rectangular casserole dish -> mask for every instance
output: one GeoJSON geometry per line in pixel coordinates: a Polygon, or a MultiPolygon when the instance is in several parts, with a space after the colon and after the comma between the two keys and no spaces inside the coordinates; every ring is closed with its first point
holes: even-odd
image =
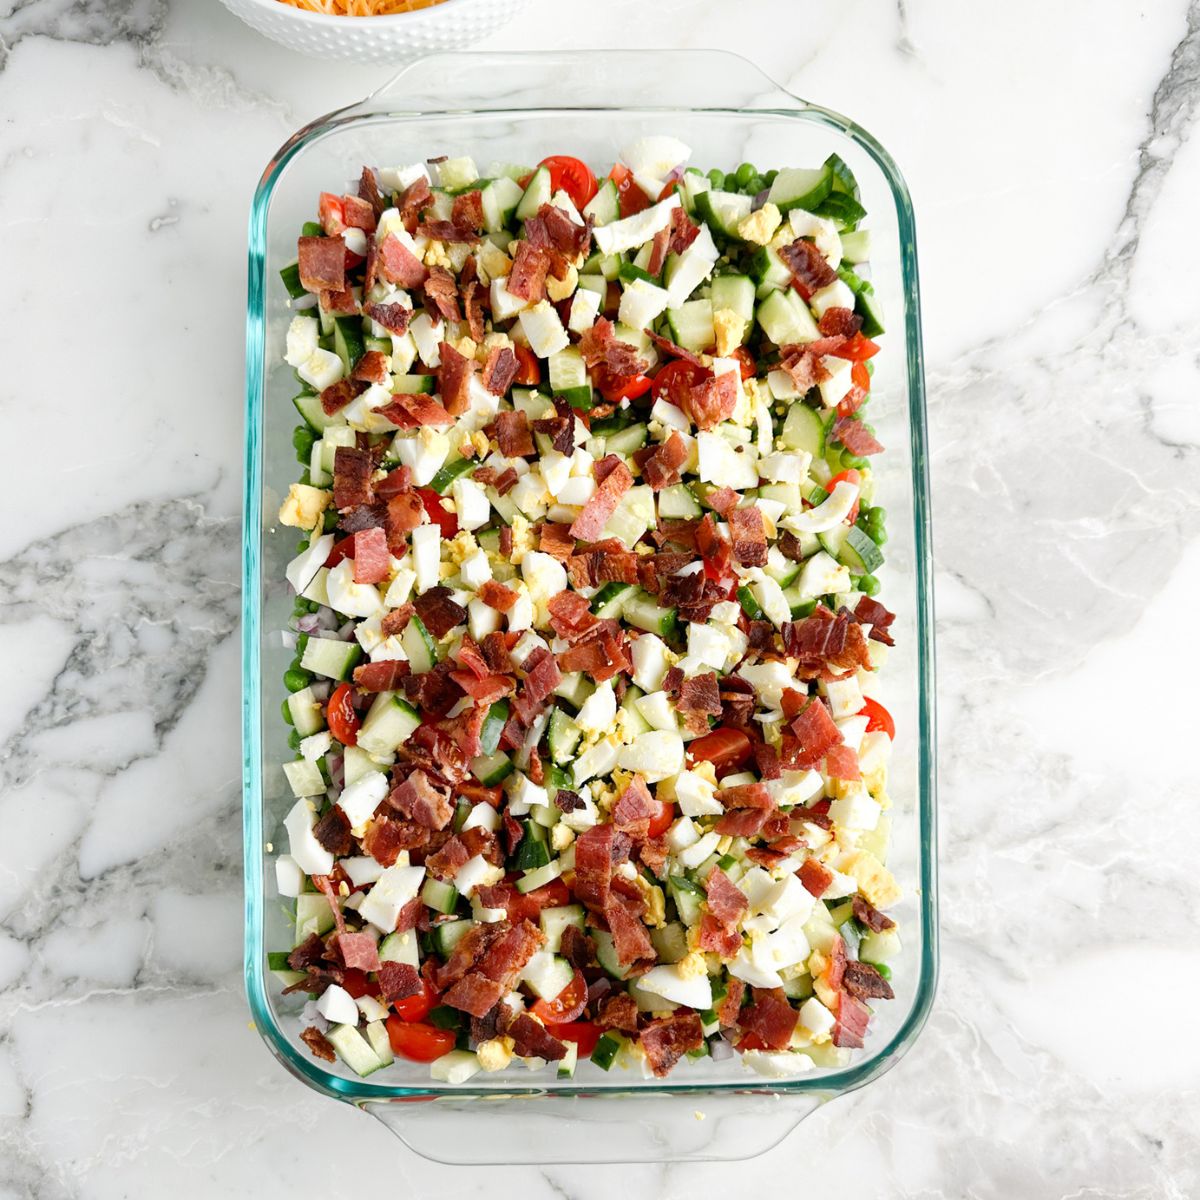
{"type": "Polygon", "coordinates": [[[369,1110],[419,1153],[441,1161],[480,1163],[744,1158],[769,1148],[822,1101],[860,1087],[886,1070],[910,1047],[932,1007],[937,970],[933,635],[923,368],[913,214],[905,184],[884,149],[852,121],[793,97],[744,60],[721,52],[592,52],[436,56],[410,66],[366,101],[321,118],[297,132],[269,162],[256,193],[250,223],[247,352],[243,627],[244,813],[246,896],[245,974],[249,1002],[257,1026],[274,1056],[311,1088],[369,1110]],[[561,151],[602,166],[635,136],[669,132],[693,146],[695,163],[729,169],[746,160],[770,167],[815,165],[836,151],[859,179],[873,237],[872,276],[890,327],[874,375],[872,418],[887,451],[878,462],[878,495],[889,510],[892,532],[882,598],[898,613],[882,691],[898,729],[888,788],[894,804],[890,864],[906,894],[898,915],[906,948],[894,967],[895,1000],[879,1008],[867,1046],[844,1068],[819,1070],[784,1080],[761,1080],[735,1060],[693,1064],[664,1082],[583,1065],[573,1080],[542,1079],[517,1066],[455,1086],[433,1083],[425,1066],[398,1062],[381,1084],[311,1058],[296,1036],[301,997],[282,997],[267,968],[267,950],[288,944],[288,919],[275,887],[269,847],[282,836],[281,821],[292,802],[280,765],[289,756],[279,711],[290,652],[280,641],[292,604],[283,572],[296,540],[275,529],[275,513],[297,470],[291,443],[294,380],[281,355],[290,314],[277,272],[295,256],[296,235],[320,190],[336,190],[363,165],[410,162],[441,154],[530,162],[561,151]]]}

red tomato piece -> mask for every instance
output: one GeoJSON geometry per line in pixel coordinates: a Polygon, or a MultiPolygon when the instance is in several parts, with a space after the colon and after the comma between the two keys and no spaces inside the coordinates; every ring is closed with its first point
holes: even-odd
{"type": "Polygon", "coordinates": [[[324,192],[320,194],[318,209],[318,217],[326,235],[332,237],[340,236],[346,227],[345,220],[345,212],[343,200],[337,195],[324,192]]]}
{"type": "Polygon", "coordinates": [[[354,548],[354,535],[350,534],[334,544],[324,564],[327,568],[332,568],[345,559],[353,556],[354,548]]]}
{"type": "Polygon", "coordinates": [[[831,351],[831,355],[855,362],[862,362],[872,357],[878,353],[880,348],[878,344],[866,337],[859,331],[846,343],[836,350],[831,351]]]}
{"type": "MultiPolygon", "coordinates": [[[[844,481],[852,483],[857,486],[861,485],[861,474],[857,469],[851,468],[832,477],[824,490],[831,494],[838,483],[844,481]]],[[[847,518],[850,524],[854,524],[859,512],[859,502],[857,498],[847,518]]]]}
{"type": "Polygon", "coordinates": [[[420,497],[425,510],[431,521],[439,526],[443,538],[448,539],[453,538],[458,532],[457,516],[445,509],[438,493],[427,487],[419,487],[414,489],[420,497]]]}
{"type": "Polygon", "coordinates": [[[539,166],[545,166],[549,169],[552,193],[560,189],[566,192],[577,208],[581,210],[597,193],[598,187],[596,177],[586,163],[577,158],[563,155],[555,155],[543,159],[539,166]]]}
{"type": "Polygon", "coordinates": [[[864,395],[870,392],[871,376],[864,361],[854,361],[851,371],[851,380],[853,385],[861,390],[864,395]]]}
{"type": "Polygon", "coordinates": [[[516,343],[513,348],[518,361],[518,372],[513,382],[522,386],[535,386],[540,382],[541,376],[539,359],[529,346],[516,343]]]}
{"type": "Polygon", "coordinates": [[[414,995],[392,1002],[392,1006],[402,1021],[410,1023],[419,1022],[437,1005],[438,997],[428,981],[422,978],[422,991],[414,995]]]}
{"type": "Polygon", "coordinates": [[[587,983],[580,971],[576,970],[573,980],[557,997],[550,1001],[540,999],[533,1004],[531,1012],[546,1025],[573,1022],[583,1013],[587,1000],[587,983]]]}
{"type": "Polygon", "coordinates": [[[725,727],[719,727],[708,734],[694,740],[688,744],[688,758],[692,764],[704,761],[711,762],[718,773],[739,766],[748,760],[753,750],[749,737],[742,731],[725,727]]]}
{"type": "Polygon", "coordinates": [[[651,389],[653,381],[650,377],[640,374],[630,378],[615,376],[601,364],[591,369],[592,378],[605,401],[609,403],[618,403],[624,399],[633,400],[643,395],[651,389]]]}
{"type": "Polygon", "coordinates": [[[744,346],[738,346],[730,356],[738,362],[740,376],[743,381],[754,377],[756,369],[755,359],[751,352],[744,346]]]}
{"type": "Polygon", "coordinates": [[[454,1048],[456,1037],[454,1031],[441,1029],[434,1026],[417,1022],[407,1022],[396,1016],[388,1016],[386,1023],[387,1032],[394,1055],[418,1062],[432,1062],[454,1048]]]}
{"type": "Polygon", "coordinates": [[[652,396],[655,401],[663,399],[683,410],[685,398],[692,387],[703,379],[705,374],[704,369],[684,360],[675,360],[663,367],[654,377],[652,383],[652,396]]]}
{"type": "Polygon", "coordinates": [[[332,693],[326,706],[326,719],[330,730],[338,741],[346,746],[355,745],[361,721],[352,704],[352,689],[348,683],[342,683],[332,693]]]}
{"type": "Polygon", "coordinates": [[[895,724],[890,712],[879,702],[871,698],[865,698],[863,707],[859,711],[858,715],[864,715],[868,716],[867,732],[882,730],[893,740],[895,736],[895,724]]]}
{"type": "Polygon", "coordinates": [[[752,1033],[746,1033],[736,1044],[736,1048],[740,1051],[763,1051],[769,1048],[759,1035],[752,1033]]]}
{"type": "Polygon", "coordinates": [[[341,986],[348,992],[351,997],[357,999],[367,994],[373,990],[372,986],[369,982],[366,973],[360,969],[348,968],[344,973],[344,978],[341,986]]]}
{"type": "Polygon", "coordinates": [[[579,1058],[590,1057],[603,1031],[592,1022],[580,1021],[573,1022],[547,1025],[547,1030],[561,1041],[570,1041],[577,1044],[579,1058]]]}
{"type": "Polygon", "coordinates": [[[665,832],[673,822],[675,815],[674,803],[666,801],[656,801],[659,810],[649,818],[648,837],[656,837],[665,832]]]}
{"type": "Polygon", "coordinates": [[[616,163],[608,176],[617,187],[619,203],[619,216],[624,218],[642,211],[649,207],[649,200],[634,179],[633,174],[624,164],[616,163]]]}

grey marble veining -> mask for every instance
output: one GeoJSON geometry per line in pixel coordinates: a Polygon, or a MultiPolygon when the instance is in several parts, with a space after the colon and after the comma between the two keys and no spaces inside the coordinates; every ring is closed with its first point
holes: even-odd
{"type": "Polygon", "coordinates": [[[0,419],[8,461],[7,521],[0,524],[0,654],[8,669],[0,722],[0,1197],[287,1196],[342,1162],[372,1163],[412,1196],[646,1197],[785,1187],[874,1198],[1187,1198],[1200,1194],[1200,1038],[1189,1012],[1200,978],[1195,682],[1200,646],[1191,629],[1200,579],[1200,243],[1194,209],[1200,190],[1200,4],[1016,0],[1000,7],[922,0],[875,6],[754,0],[732,10],[714,0],[612,0],[602,13],[564,29],[559,0],[539,0],[490,43],[498,49],[621,43],[727,47],[746,54],[801,94],[854,115],[885,142],[907,175],[918,211],[925,306],[938,593],[943,971],[937,1008],[916,1048],[883,1080],[821,1109],[780,1146],[749,1164],[449,1172],[410,1155],[370,1118],[308,1092],[272,1061],[250,1026],[241,987],[238,557],[245,214],[262,164],[295,125],[377,87],[386,70],[310,63],[256,37],[213,2],[0,0],[0,265],[11,303],[1,334],[0,419]]]}

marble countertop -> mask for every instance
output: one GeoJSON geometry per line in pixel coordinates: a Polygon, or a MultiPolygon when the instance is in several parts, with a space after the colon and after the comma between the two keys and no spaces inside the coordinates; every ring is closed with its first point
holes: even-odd
{"type": "Polygon", "coordinates": [[[8,665],[0,726],[0,1197],[290,1196],[354,1163],[416,1196],[679,1197],[784,1181],[821,1193],[877,1198],[1187,1197],[1200,1193],[1200,1032],[1188,1009],[1200,984],[1194,744],[1200,644],[1191,629],[1200,572],[1200,432],[1196,197],[1200,192],[1200,4],[1022,0],[976,7],[945,0],[805,4],[790,36],[762,36],[796,7],[779,0],[697,0],[616,0],[557,35],[563,0],[539,0],[488,45],[505,48],[613,42],[727,47],[746,54],[799,93],[854,115],[889,147],[910,181],[919,218],[929,376],[940,665],[943,971],[937,1008],[914,1051],[877,1084],[822,1108],[776,1149],[747,1164],[452,1172],[415,1157],[366,1116],[309,1092],[277,1066],[250,1027],[239,973],[242,929],[238,637],[245,216],[264,161],[294,127],[379,85],[387,70],[311,63],[257,37],[211,0],[0,0],[0,262],[9,303],[0,389],[11,518],[0,527],[0,656],[8,665]]]}

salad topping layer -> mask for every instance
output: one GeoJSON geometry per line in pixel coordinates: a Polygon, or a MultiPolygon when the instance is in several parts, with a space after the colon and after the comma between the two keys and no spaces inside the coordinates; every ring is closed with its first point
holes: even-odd
{"type": "Polygon", "coordinates": [[[294,307],[285,356],[302,384],[295,444],[306,470],[280,507],[279,522],[305,533],[286,576],[296,598],[284,715],[297,756],[282,767],[296,799],[284,822],[289,849],[276,860],[279,893],[295,901],[295,944],[270,956],[286,992],[307,993],[301,1037],[315,1055],[368,1074],[404,1057],[451,1084],[517,1063],[572,1075],[581,1058],[664,1076],[684,1058],[732,1058],[772,1077],[839,1063],[864,1040],[901,942],[888,910],[900,896],[886,863],[891,716],[872,694],[894,616],[875,598],[886,533],[869,459],[883,448],[864,417],[882,319],[866,270],[870,242],[854,176],[836,156],[817,168],[699,173],[674,137],[637,141],[602,181],[579,159],[555,155],[532,169],[457,158],[363,172],[347,194],[324,193],[283,278],[294,307]]]}

